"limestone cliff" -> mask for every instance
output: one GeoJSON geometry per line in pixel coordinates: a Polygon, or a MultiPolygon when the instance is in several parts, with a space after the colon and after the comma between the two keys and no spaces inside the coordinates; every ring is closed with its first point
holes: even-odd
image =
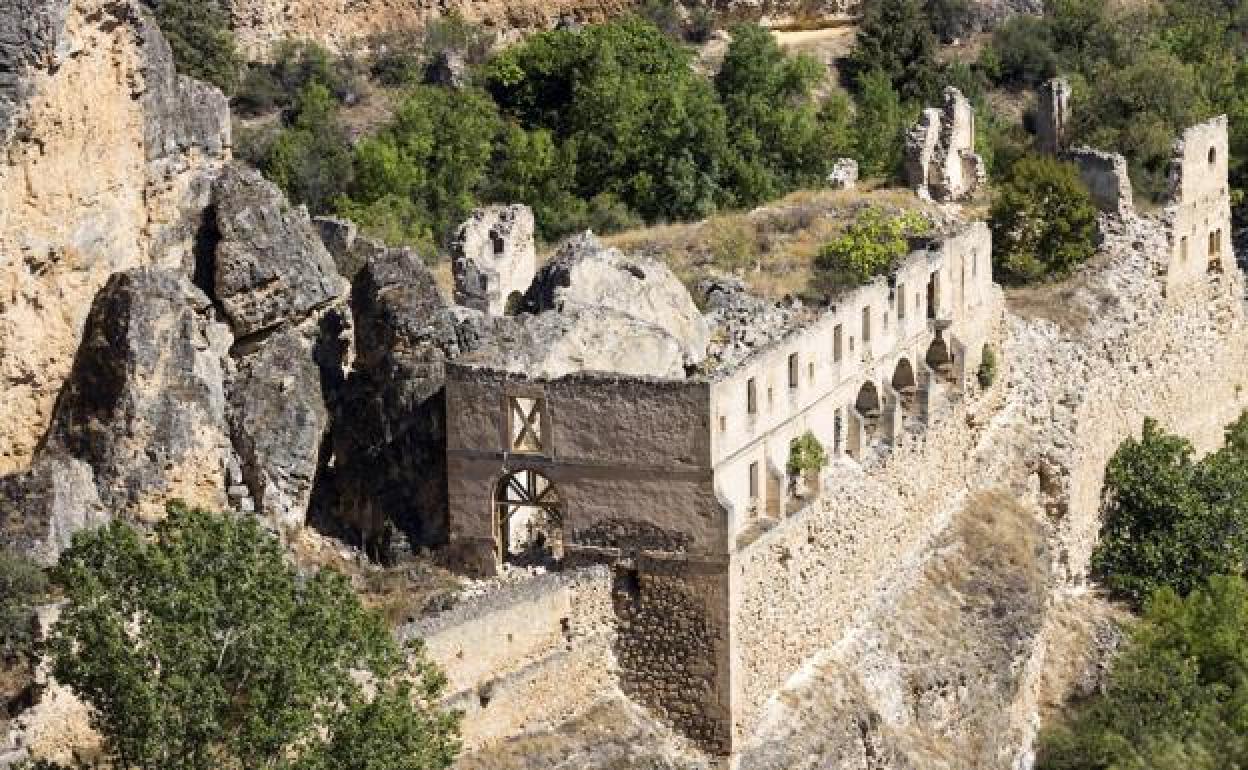
{"type": "Polygon", "coordinates": [[[229,109],[221,93],[175,73],[169,48],[156,29],[142,15],[137,2],[96,0],[0,0],[0,393],[0,474],[25,469],[50,421],[52,404],[71,366],[92,299],[113,272],[141,266],[183,267],[191,263],[199,217],[214,170],[230,155],[229,109]]]}
{"type": "MultiPolygon", "coordinates": [[[[289,37],[315,40],[335,50],[345,50],[380,34],[420,27],[430,20],[452,14],[494,30],[505,39],[529,32],[554,28],[562,19],[595,24],[636,10],[643,4],[638,0],[374,0],[347,2],[340,0],[226,0],[241,48],[251,57],[265,58],[275,43],[289,37]]],[[[777,22],[817,19],[843,18],[858,6],[857,0],[729,0],[725,2],[685,2],[688,7],[706,6],[727,18],[777,22]]]]}

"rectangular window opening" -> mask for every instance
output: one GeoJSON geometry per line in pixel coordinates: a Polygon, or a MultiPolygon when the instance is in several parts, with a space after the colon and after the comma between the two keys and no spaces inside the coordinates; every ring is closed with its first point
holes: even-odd
{"type": "Polygon", "coordinates": [[[756,383],[755,379],[751,378],[747,381],[747,414],[757,414],[757,398],[756,383]]]}
{"type": "Polygon", "coordinates": [[[790,389],[795,389],[799,387],[799,357],[797,353],[791,353],[788,358],[788,380],[790,389]]]}
{"type": "Polygon", "coordinates": [[[834,327],[833,336],[833,360],[838,363],[842,360],[843,354],[843,350],[842,346],[843,340],[843,327],[839,324],[834,327]]]}

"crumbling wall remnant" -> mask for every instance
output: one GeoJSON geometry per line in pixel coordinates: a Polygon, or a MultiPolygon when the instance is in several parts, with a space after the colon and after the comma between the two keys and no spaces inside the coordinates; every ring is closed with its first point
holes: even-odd
{"type": "Polygon", "coordinates": [[[958,89],[951,87],[945,89],[943,108],[926,108],[907,135],[905,151],[905,172],[908,183],[923,196],[942,202],[962,200],[970,197],[983,183],[986,176],[986,167],[982,158],[974,152],[975,130],[975,113],[969,102],[958,89]]]}
{"type": "Polygon", "coordinates": [[[1094,204],[1102,211],[1119,216],[1130,216],[1134,211],[1132,183],[1129,176],[1127,162],[1124,156],[1085,147],[1076,147],[1069,152],[1068,157],[1077,166],[1081,178],[1091,194],[1094,204]]]}
{"type": "Polygon", "coordinates": [[[455,284],[454,297],[456,303],[492,315],[504,315],[514,313],[522,296],[532,281],[536,266],[536,250],[534,238],[534,217],[530,208],[522,204],[479,208],[459,227],[451,247],[451,258],[455,284]]]}

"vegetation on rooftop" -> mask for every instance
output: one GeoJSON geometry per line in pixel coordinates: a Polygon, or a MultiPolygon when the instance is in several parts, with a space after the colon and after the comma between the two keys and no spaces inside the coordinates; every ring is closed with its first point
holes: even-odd
{"type": "Polygon", "coordinates": [[[931,226],[929,220],[915,210],[892,213],[876,207],[869,207],[862,210],[844,232],[825,244],[815,259],[815,264],[827,286],[832,287],[855,286],[864,283],[874,277],[887,274],[910,250],[910,239],[929,233],[931,226]]]}

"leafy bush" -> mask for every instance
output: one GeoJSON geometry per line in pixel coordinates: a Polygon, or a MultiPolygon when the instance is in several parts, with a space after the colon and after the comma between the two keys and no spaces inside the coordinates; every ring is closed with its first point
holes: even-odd
{"type": "Polygon", "coordinates": [[[466,20],[455,11],[446,16],[431,20],[419,31],[402,30],[375,37],[369,47],[376,52],[371,64],[371,73],[383,85],[395,87],[419,84],[423,79],[427,63],[441,54],[452,53],[462,57],[465,64],[471,67],[479,66],[487,59],[496,39],[495,33],[478,24],[466,20]]]}
{"type": "Polygon", "coordinates": [[[789,456],[787,462],[787,471],[790,476],[797,476],[804,473],[817,473],[827,466],[828,460],[824,447],[815,435],[809,430],[791,441],[789,456]]]}
{"type": "Polygon", "coordinates": [[[980,386],[984,388],[990,388],[994,383],[997,376],[998,364],[995,350],[990,345],[986,344],[982,347],[981,362],[977,372],[977,380],[980,386]]]}
{"type": "Polygon", "coordinates": [[[1040,733],[1037,770],[1192,770],[1228,770],[1248,765],[1248,614],[1248,583],[1239,577],[1215,576],[1183,599],[1171,589],[1160,590],[1150,601],[1143,621],[1133,631],[1128,645],[1116,660],[1105,691],[1076,706],[1059,723],[1040,733]]]}
{"type": "Polygon", "coordinates": [[[228,94],[233,93],[239,83],[242,63],[229,22],[228,15],[220,0],[146,0],[161,31],[169,42],[178,72],[212,83],[228,94]]]}
{"type": "Polygon", "coordinates": [[[1065,276],[1094,253],[1097,212],[1089,193],[1072,164],[1041,156],[1031,156],[1014,163],[1009,177],[999,189],[991,209],[991,223],[994,239],[994,263],[1004,280],[1022,283],[1046,277],[1065,276]]]}
{"type": "Polygon", "coordinates": [[[1092,571],[1116,596],[1139,607],[1156,591],[1166,586],[1183,595],[1202,584],[1212,574],[1242,572],[1248,549],[1248,414],[1227,428],[1224,448],[1196,462],[1192,446],[1185,439],[1165,433],[1154,420],[1146,419],[1141,438],[1124,441],[1107,465],[1104,493],[1105,505],[1100,542],[1092,557],[1092,571]]]}
{"type": "Polygon", "coordinates": [[[292,199],[306,204],[314,214],[324,214],[333,210],[334,203],[351,185],[353,168],[350,145],[345,131],[337,118],[337,103],[323,84],[313,81],[296,96],[291,125],[272,137],[263,150],[246,151],[260,157],[260,169],[292,199]]]}
{"type": "Polygon", "coordinates": [[[322,86],[339,102],[350,102],[355,100],[362,89],[358,68],[352,59],[335,56],[322,46],[312,42],[300,41],[283,41],[274,46],[271,64],[254,63],[249,66],[234,100],[234,109],[249,114],[261,114],[276,108],[289,108],[297,101],[297,96],[313,83],[322,86]]]}
{"type": "Polygon", "coordinates": [[[921,214],[906,211],[892,216],[876,206],[863,210],[843,234],[825,244],[817,256],[815,264],[833,286],[857,286],[876,276],[887,274],[909,250],[909,237],[925,234],[931,226],[921,214]]]}
{"type": "Polygon", "coordinates": [[[113,767],[201,769],[279,767],[301,770],[384,767],[396,770],[426,770],[449,767],[457,751],[457,716],[440,713],[431,706],[443,691],[444,679],[416,648],[401,651],[379,616],[363,608],[345,577],[326,569],[304,577],[286,562],[278,542],[249,517],[219,515],[172,506],[150,541],[122,522],[77,534],[52,573],[68,599],[48,644],[53,673],[91,707],[91,725],[101,734],[106,762],[113,767]]]}
{"type": "Polygon", "coordinates": [[[1013,86],[1026,85],[1035,86],[1059,73],[1059,56],[1055,49],[1051,24],[1045,19],[1024,14],[1012,17],[994,32],[991,45],[982,52],[980,61],[983,68],[996,82],[1013,86]]]}
{"type": "Polygon", "coordinates": [[[971,31],[973,19],[973,9],[969,0],[927,0],[926,9],[930,25],[933,31],[940,40],[947,42],[951,42],[962,37],[971,31]]]}
{"type": "Polygon", "coordinates": [[[0,662],[13,662],[28,658],[32,654],[34,619],[34,603],[47,592],[47,582],[43,573],[38,567],[19,555],[6,549],[0,549],[0,662]]]}

